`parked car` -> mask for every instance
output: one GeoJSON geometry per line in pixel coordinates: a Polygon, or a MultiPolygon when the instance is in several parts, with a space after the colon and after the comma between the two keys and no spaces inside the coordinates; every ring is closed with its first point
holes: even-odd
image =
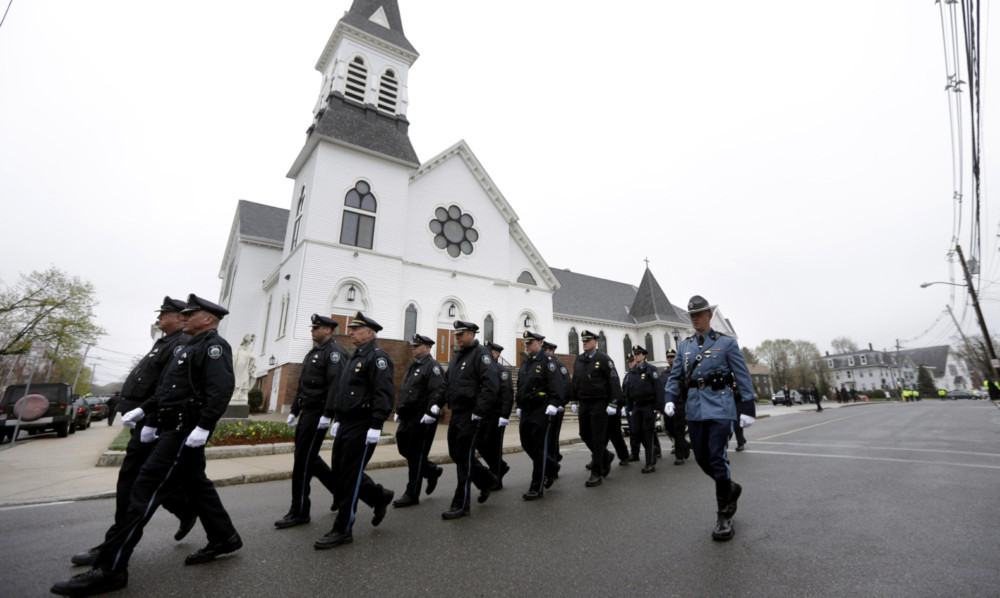
{"type": "MultiPolygon", "coordinates": [[[[71,398],[72,390],[69,384],[63,383],[31,384],[30,394],[39,394],[49,399],[49,408],[42,416],[32,422],[21,422],[20,429],[25,430],[31,435],[53,429],[60,438],[75,432],[74,420],[76,413],[71,398]]],[[[13,437],[18,418],[14,411],[14,407],[18,400],[25,396],[26,384],[13,384],[6,388],[0,402],[0,420],[3,424],[1,441],[13,437]]]]}
{"type": "Polygon", "coordinates": [[[794,404],[803,404],[802,395],[796,390],[789,390],[789,399],[785,398],[783,390],[778,390],[773,395],[771,400],[773,405],[782,405],[791,406],[794,404]]]}
{"type": "Polygon", "coordinates": [[[108,415],[108,409],[106,404],[99,397],[86,397],[85,401],[90,405],[93,421],[99,421],[105,419],[108,415]]]}
{"type": "Polygon", "coordinates": [[[81,430],[89,428],[92,420],[92,412],[90,404],[83,398],[77,398],[73,404],[75,410],[74,423],[76,429],[81,430]]]}
{"type": "Polygon", "coordinates": [[[954,400],[961,399],[974,399],[976,398],[974,394],[968,391],[961,390],[949,391],[945,396],[946,399],[954,400]]]}

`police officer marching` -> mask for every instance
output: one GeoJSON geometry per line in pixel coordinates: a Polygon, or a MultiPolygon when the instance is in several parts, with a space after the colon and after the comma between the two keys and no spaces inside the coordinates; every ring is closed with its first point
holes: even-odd
{"type": "Polygon", "coordinates": [[[735,340],[714,330],[710,326],[713,308],[703,297],[696,295],[689,300],[688,309],[696,334],[683,340],[678,349],[679,358],[675,362],[666,383],[665,414],[674,416],[676,400],[683,384],[687,384],[686,415],[695,459],[703,471],[715,481],[717,508],[717,522],[712,534],[713,540],[726,541],[734,537],[732,518],[737,509],[737,503],[743,488],[731,480],[727,449],[729,440],[733,433],[734,422],[746,427],[754,422],[755,412],[752,381],[742,353],[735,340]],[[732,390],[734,383],[743,397],[738,409],[732,390]]]}
{"type": "Polygon", "coordinates": [[[427,480],[426,494],[431,494],[444,470],[429,460],[429,452],[437,429],[437,419],[421,424],[421,418],[427,409],[431,398],[446,381],[440,366],[430,353],[435,341],[421,334],[414,334],[410,342],[414,359],[404,375],[396,412],[397,419],[396,444],[399,452],[408,462],[408,482],[403,495],[392,503],[394,507],[403,508],[419,504],[419,497],[423,478],[427,480]]]}
{"type": "Polygon", "coordinates": [[[579,402],[579,423],[580,435],[591,452],[591,477],[584,483],[588,488],[602,484],[603,477],[609,475],[613,456],[607,449],[607,421],[609,416],[616,414],[621,396],[620,382],[614,364],[608,355],[598,349],[598,336],[585,329],[581,334],[584,352],[578,356],[574,364],[572,396],[579,402]]]}
{"type": "Polygon", "coordinates": [[[478,503],[485,503],[498,480],[474,455],[482,419],[496,408],[499,379],[493,367],[493,356],[475,337],[479,325],[457,319],[453,324],[456,342],[458,347],[451,359],[447,376],[447,383],[440,387],[428,411],[420,421],[427,421],[438,417],[444,404],[448,404],[452,411],[448,431],[448,444],[449,454],[456,466],[458,478],[455,493],[449,509],[441,514],[446,521],[470,515],[470,494],[473,483],[479,490],[478,503]]]}
{"type": "Polygon", "coordinates": [[[304,357],[296,395],[287,420],[288,426],[297,426],[294,442],[294,456],[292,478],[292,501],[288,512],[273,524],[280,530],[310,522],[310,481],[314,476],[334,495],[336,484],[331,469],[319,454],[326,431],[330,425],[333,409],[333,403],[348,356],[346,350],[332,340],[332,334],[339,324],[331,318],[314,314],[311,317],[311,334],[315,346],[304,357]]]}
{"type": "Polygon", "coordinates": [[[517,392],[518,413],[520,420],[520,437],[523,448],[532,460],[532,476],[528,491],[523,496],[523,500],[532,501],[543,497],[544,489],[550,487],[558,477],[559,465],[554,454],[549,451],[549,440],[554,428],[554,420],[563,404],[563,381],[559,369],[561,365],[554,356],[545,352],[543,348],[544,336],[526,330],[523,335],[526,354],[519,369],[517,392]]]}
{"type": "MultiPolygon", "coordinates": [[[[563,383],[563,392],[562,405],[558,407],[558,413],[552,419],[553,427],[552,432],[549,436],[548,452],[553,455],[557,462],[561,462],[562,458],[559,447],[559,440],[564,419],[565,413],[565,405],[572,401],[572,379],[567,367],[561,363],[558,364],[563,383]]],[[[547,354],[555,357],[556,345],[546,340],[542,342],[543,348],[547,354]]]]}
{"type": "Polygon", "coordinates": [[[334,440],[331,470],[336,483],[335,499],[337,513],[332,530],[313,544],[317,550],[333,548],[353,541],[352,532],[356,514],[357,501],[361,500],[373,508],[372,526],[378,526],[384,518],[388,506],[392,501],[394,492],[375,483],[364,471],[380,438],[383,425],[393,409],[395,398],[392,362],[387,353],[376,345],[376,333],[382,330],[382,325],[358,311],[348,326],[348,333],[356,349],[343,373],[332,405],[333,417],[330,433],[334,440]]]}
{"type": "Polygon", "coordinates": [[[655,471],[656,456],[654,450],[654,444],[656,413],[663,410],[663,384],[661,383],[658,369],[646,361],[647,349],[636,344],[632,349],[636,364],[627,376],[623,389],[624,398],[632,415],[632,433],[638,435],[645,453],[645,466],[641,473],[650,473],[655,471]]]}
{"type": "MultiPolygon", "coordinates": [[[[674,443],[674,465],[683,465],[690,455],[690,449],[687,437],[687,424],[685,412],[686,393],[686,386],[682,384],[680,391],[675,399],[675,411],[671,417],[664,413],[664,427],[670,426],[674,443]]],[[[676,359],[676,349],[668,349],[667,354],[668,364],[664,371],[664,377],[668,377],[676,359]]]]}
{"type": "Polygon", "coordinates": [[[68,596],[86,596],[112,591],[128,585],[128,560],[142,536],[143,529],[165,497],[178,488],[183,487],[194,506],[208,537],[208,545],[185,558],[185,565],[201,564],[242,548],[242,542],[211,481],[206,477],[204,446],[231,399],[235,385],[232,351],[229,344],[217,332],[218,322],[229,312],[220,306],[191,294],[182,313],[188,316],[183,329],[193,338],[176,357],[155,394],[123,417],[123,423],[144,420],[147,414],[156,413],[156,428],[147,427],[147,434],[160,436],[133,485],[124,525],[102,545],[91,570],[51,587],[52,593],[68,596]]]}
{"type": "Polygon", "coordinates": [[[484,419],[482,423],[483,431],[479,438],[476,448],[486,462],[497,481],[492,490],[498,490],[503,488],[502,481],[504,475],[510,470],[510,466],[503,458],[503,437],[507,427],[514,402],[514,395],[512,378],[507,368],[500,363],[500,356],[505,347],[493,342],[485,342],[493,358],[493,366],[499,379],[498,396],[494,413],[484,419]]]}

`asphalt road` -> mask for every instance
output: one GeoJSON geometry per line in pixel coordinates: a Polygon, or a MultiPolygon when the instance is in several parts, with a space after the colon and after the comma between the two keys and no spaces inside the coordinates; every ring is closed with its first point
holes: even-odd
{"type": "MultiPolygon", "coordinates": [[[[524,453],[507,456],[513,468],[504,485],[485,505],[473,504],[471,517],[451,522],[441,520],[455,485],[454,467],[449,465],[436,493],[411,509],[391,510],[379,528],[370,527],[371,509],[361,506],[352,545],[316,552],[311,544],[332,525],[332,515],[324,510],[329,494],[315,483],[313,524],[278,532],[271,524],[288,508],[289,482],[226,487],[219,490],[246,544],[239,553],[204,566],[183,567],[183,556],[204,544],[200,528],[181,544],[171,541],[176,522],[165,511],[156,514],[131,562],[129,587],[115,596],[274,596],[330,594],[364,597],[397,596],[923,596],[1000,596],[1000,535],[995,524],[1000,492],[1000,410],[988,401],[924,402],[879,404],[762,419],[748,430],[748,451],[730,454],[735,479],[744,485],[733,542],[717,543],[709,539],[715,518],[713,483],[691,462],[678,468],[663,460],[654,474],[641,475],[637,466],[618,467],[602,487],[585,488],[587,453],[582,445],[567,446],[560,479],[541,501],[526,503],[519,497],[527,487],[530,465],[524,453]]],[[[110,499],[0,510],[0,596],[45,596],[51,583],[83,570],[70,566],[69,557],[101,539],[114,509],[110,499]]],[[[375,470],[375,480],[399,491],[405,486],[403,469],[375,470]]]]}

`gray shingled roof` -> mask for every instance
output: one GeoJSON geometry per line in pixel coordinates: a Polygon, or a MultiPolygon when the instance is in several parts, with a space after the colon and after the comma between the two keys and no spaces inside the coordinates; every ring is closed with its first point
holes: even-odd
{"type": "Polygon", "coordinates": [[[339,92],[334,91],[323,114],[312,133],[343,141],[350,144],[401,160],[418,168],[420,163],[407,134],[408,124],[403,116],[389,116],[377,111],[374,107],[364,107],[344,98],[339,92]]]}
{"type": "Polygon", "coordinates": [[[629,313],[639,323],[654,321],[662,321],[682,323],[686,323],[677,312],[669,301],[666,295],[647,266],[629,313]]]}
{"type": "Polygon", "coordinates": [[[903,350],[899,353],[907,357],[918,367],[922,365],[932,368],[932,375],[939,377],[947,374],[946,369],[947,358],[950,347],[946,345],[903,350]]]}
{"type": "Polygon", "coordinates": [[[239,224],[238,237],[270,241],[283,246],[288,220],[289,210],[239,199],[237,213],[239,224]]]}
{"type": "Polygon", "coordinates": [[[416,50],[407,39],[404,33],[397,0],[355,0],[350,9],[341,20],[343,22],[412,53],[417,54],[416,50]],[[381,5],[387,18],[390,28],[388,29],[370,20],[371,17],[381,5]]]}
{"type": "Polygon", "coordinates": [[[635,299],[637,288],[632,285],[576,273],[566,270],[550,268],[562,286],[553,293],[553,311],[557,314],[620,322],[631,325],[635,324],[635,320],[629,314],[628,309],[635,299]]]}

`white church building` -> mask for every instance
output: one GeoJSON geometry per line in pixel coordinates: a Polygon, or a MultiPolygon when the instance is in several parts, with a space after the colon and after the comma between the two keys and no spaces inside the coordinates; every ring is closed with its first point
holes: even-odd
{"type": "MultiPolygon", "coordinates": [[[[342,335],[352,315],[359,310],[384,325],[379,346],[399,344],[391,353],[400,377],[411,356],[403,343],[416,332],[437,338],[436,358],[446,363],[452,351],[452,323],[456,318],[478,323],[481,338],[506,346],[505,359],[517,363],[523,330],[534,330],[558,345],[558,354],[579,353],[579,333],[586,329],[602,334],[602,348],[620,362],[628,345],[646,345],[655,364],[666,364],[665,351],[692,332],[686,311],[672,304],[648,268],[638,286],[551,268],[519,225],[517,213],[463,140],[421,163],[408,137],[408,75],[418,54],[405,36],[396,0],[356,0],[335,27],[316,63],[323,80],[306,140],[286,175],[294,181],[288,210],[240,200],[220,269],[221,287],[219,302],[232,313],[221,322],[220,331],[234,347],[253,333],[257,376],[268,400],[268,410],[288,408],[303,356],[312,346],[308,317],[315,312],[338,319],[342,335]]],[[[733,336],[731,324],[717,311],[712,326],[733,336]]]]}

